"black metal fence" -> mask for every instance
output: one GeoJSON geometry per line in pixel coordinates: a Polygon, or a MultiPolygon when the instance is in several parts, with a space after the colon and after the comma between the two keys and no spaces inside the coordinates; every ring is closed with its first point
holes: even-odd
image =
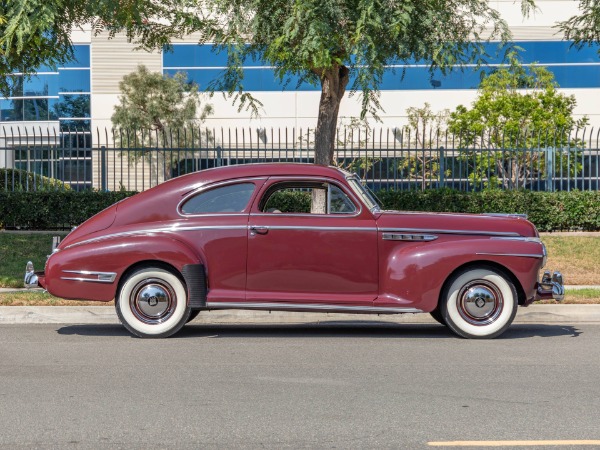
{"type": "MultiPolygon", "coordinates": [[[[0,190],[86,189],[143,191],[175,176],[218,166],[264,162],[291,162],[312,163],[314,159],[314,129],[273,128],[180,130],[165,132],[147,132],[103,130],[84,131],[5,127],[0,130],[0,190]]],[[[549,133],[503,133],[492,130],[475,135],[454,135],[431,131],[423,133],[401,128],[363,129],[348,127],[337,131],[336,165],[357,173],[373,188],[424,189],[445,187],[469,191],[490,188],[544,190],[598,190],[600,186],[600,130],[586,129],[566,133],[560,130],[549,133]]]]}

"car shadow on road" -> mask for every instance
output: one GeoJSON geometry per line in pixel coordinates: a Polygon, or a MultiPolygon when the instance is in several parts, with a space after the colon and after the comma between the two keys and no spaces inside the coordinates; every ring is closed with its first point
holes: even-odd
{"type": "MultiPolygon", "coordinates": [[[[434,324],[403,324],[367,321],[363,322],[353,321],[349,322],[326,322],[303,324],[214,324],[190,323],[170,339],[203,338],[306,338],[380,338],[423,339],[454,339],[458,337],[445,326],[434,324]]],[[[534,324],[517,324],[511,326],[499,339],[522,339],[536,337],[559,337],[563,336],[578,337],[582,332],[575,327],[566,325],[534,324]]],[[[91,325],[71,325],[58,328],[57,333],[63,335],[132,337],[121,325],[91,325]]]]}

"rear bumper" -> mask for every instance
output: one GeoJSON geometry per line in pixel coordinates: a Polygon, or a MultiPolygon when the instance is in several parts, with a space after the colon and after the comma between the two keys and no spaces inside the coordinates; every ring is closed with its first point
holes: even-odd
{"type": "Polygon", "coordinates": [[[32,262],[27,263],[26,271],[24,279],[24,284],[25,288],[30,289],[36,288],[40,287],[45,289],[45,271],[34,271],[32,262]]]}
{"type": "Polygon", "coordinates": [[[545,271],[540,282],[536,283],[536,294],[534,300],[546,300],[553,299],[557,301],[562,301],[564,298],[564,288],[562,276],[561,272],[555,272],[551,275],[549,271],[545,271]]]}

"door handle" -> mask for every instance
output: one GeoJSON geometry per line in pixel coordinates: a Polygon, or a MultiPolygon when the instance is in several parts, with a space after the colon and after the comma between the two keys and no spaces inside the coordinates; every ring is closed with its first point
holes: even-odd
{"type": "Polygon", "coordinates": [[[258,234],[260,235],[264,235],[268,233],[269,229],[268,227],[264,226],[250,226],[250,235],[253,236],[258,234]]]}

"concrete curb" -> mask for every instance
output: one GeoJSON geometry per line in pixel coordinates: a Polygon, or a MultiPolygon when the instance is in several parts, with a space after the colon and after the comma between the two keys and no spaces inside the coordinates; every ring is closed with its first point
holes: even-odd
{"type": "MultiPolygon", "coordinates": [[[[201,324],[295,324],[309,323],[313,324],[337,322],[376,322],[421,324],[436,323],[428,314],[373,315],[355,314],[280,312],[231,310],[214,310],[201,313],[192,323],[201,324]]],[[[80,307],[70,306],[63,307],[55,306],[34,307],[6,306],[0,308],[0,325],[11,324],[120,324],[113,307],[105,306],[80,307]]],[[[600,323],[600,305],[532,305],[526,308],[519,308],[514,323],[600,323]]]]}

